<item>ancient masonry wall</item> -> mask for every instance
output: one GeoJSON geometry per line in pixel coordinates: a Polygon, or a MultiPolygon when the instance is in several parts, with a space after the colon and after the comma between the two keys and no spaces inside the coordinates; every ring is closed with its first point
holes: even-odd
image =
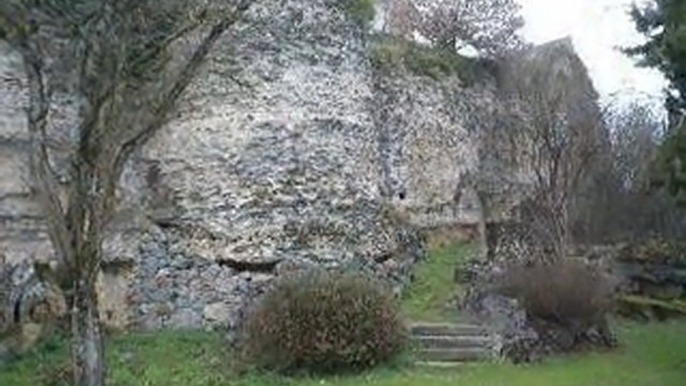
{"type": "MultiPolygon", "coordinates": [[[[106,262],[99,282],[103,320],[113,328],[235,326],[245,308],[274,277],[302,267],[317,265],[356,266],[371,270],[401,290],[411,276],[412,264],[424,254],[415,229],[396,221],[398,215],[407,217],[417,227],[429,228],[479,222],[479,209],[469,192],[457,200],[461,177],[479,167],[479,121],[474,114],[488,112],[496,102],[494,87],[463,88],[456,76],[439,81],[404,73],[385,75],[372,69],[366,34],[336,6],[336,0],[261,0],[250,9],[246,21],[220,41],[209,62],[191,86],[171,123],[133,158],[122,179],[120,214],[105,242],[106,262]]],[[[45,235],[41,212],[28,193],[26,164],[27,139],[23,111],[26,100],[19,58],[0,41],[0,251],[12,262],[50,260],[53,252],[45,235]]],[[[57,140],[73,126],[78,103],[63,95],[57,102],[51,133],[57,140]]],[[[53,150],[59,170],[62,151],[57,144],[53,150]]]]}

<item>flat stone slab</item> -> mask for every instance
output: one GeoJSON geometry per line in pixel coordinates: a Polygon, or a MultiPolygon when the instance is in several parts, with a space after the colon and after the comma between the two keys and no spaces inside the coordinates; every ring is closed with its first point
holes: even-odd
{"type": "Polygon", "coordinates": [[[483,348],[488,349],[492,342],[492,338],[485,336],[415,336],[411,339],[419,346],[425,348],[483,348]]]}
{"type": "Polygon", "coordinates": [[[472,362],[445,362],[423,361],[418,361],[414,362],[414,366],[436,369],[442,369],[451,370],[473,366],[476,363],[472,362]]]}
{"type": "Polygon", "coordinates": [[[410,325],[410,330],[413,336],[421,335],[428,336],[484,336],[488,334],[487,329],[478,325],[466,324],[433,323],[415,323],[410,325]]]}
{"type": "Polygon", "coordinates": [[[419,360],[430,362],[465,362],[486,360],[492,356],[490,350],[482,348],[450,348],[448,349],[427,349],[416,352],[419,360]]]}

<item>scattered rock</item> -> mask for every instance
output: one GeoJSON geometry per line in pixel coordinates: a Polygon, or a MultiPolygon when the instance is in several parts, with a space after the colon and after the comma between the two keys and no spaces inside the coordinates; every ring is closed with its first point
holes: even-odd
{"type": "Polygon", "coordinates": [[[621,279],[618,289],[621,294],[619,298],[618,311],[624,316],[642,319],[663,319],[686,314],[686,246],[684,242],[656,239],[644,241],[615,247],[615,252],[607,255],[605,259],[611,262],[615,275],[621,279]]]}
{"type": "Polygon", "coordinates": [[[497,342],[494,348],[498,356],[511,360],[516,363],[534,361],[540,357],[542,347],[539,335],[528,320],[526,313],[515,299],[494,293],[486,293],[471,296],[466,299],[464,310],[472,317],[484,323],[494,333],[497,342]]]}
{"type": "Polygon", "coordinates": [[[232,317],[233,311],[230,306],[224,303],[214,303],[205,306],[203,313],[205,321],[212,324],[223,325],[228,326],[229,321],[232,317]]]}
{"type": "Polygon", "coordinates": [[[202,314],[193,309],[187,308],[174,311],[168,318],[165,324],[167,326],[176,329],[195,329],[203,325],[202,314]]]}

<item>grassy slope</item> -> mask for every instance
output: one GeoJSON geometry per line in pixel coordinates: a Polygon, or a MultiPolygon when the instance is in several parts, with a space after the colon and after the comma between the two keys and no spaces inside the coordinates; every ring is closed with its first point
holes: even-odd
{"type": "Polygon", "coordinates": [[[455,244],[450,246],[443,247],[432,250],[426,260],[421,262],[416,268],[414,281],[402,300],[402,310],[407,318],[414,321],[425,321],[432,322],[450,320],[451,316],[446,313],[444,305],[459,292],[459,288],[453,283],[455,267],[469,256],[472,251],[471,246],[464,244],[455,244]]]}
{"type": "MultiPolygon", "coordinates": [[[[430,370],[398,365],[358,375],[335,377],[288,378],[258,374],[239,376],[230,372],[226,356],[222,355],[221,337],[211,333],[164,332],[151,335],[137,334],[110,339],[107,358],[110,366],[110,386],[272,386],[279,385],[306,386],[325,385],[340,386],[372,385],[385,386],[452,386],[456,385],[475,386],[686,386],[686,323],[682,322],[650,325],[625,324],[619,327],[620,339],[623,343],[619,350],[606,353],[597,353],[553,359],[540,364],[521,367],[491,364],[475,365],[455,370],[430,370]]],[[[64,351],[62,347],[33,354],[0,370],[0,386],[39,386],[36,376],[60,361],[64,351]]]]}

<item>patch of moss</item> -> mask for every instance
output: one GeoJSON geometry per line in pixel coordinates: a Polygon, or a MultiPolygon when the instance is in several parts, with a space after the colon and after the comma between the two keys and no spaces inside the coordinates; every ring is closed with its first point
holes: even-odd
{"type": "Polygon", "coordinates": [[[660,319],[664,319],[670,316],[686,315],[686,301],[674,299],[675,300],[664,300],[638,295],[625,295],[618,298],[619,313],[623,315],[630,316],[642,315],[644,317],[650,317],[654,316],[660,319]]]}
{"type": "Polygon", "coordinates": [[[372,22],[375,16],[375,0],[340,0],[340,8],[344,11],[355,21],[366,27],[372,22]]]}
{"type": "Polygon", "coordinates": [[[420,76],[426,76],[436,80],[451,76],[458,76],[467,86],[472,85],[491,76],[495,64],[484,59],[469,58],[452,51],[443,48],[424,45],[395,37],[384,36],[378,38],[372,45],[371,59],[374,66],[378,70],[390,72],[401,67],[410,73],[420,76]]]}

